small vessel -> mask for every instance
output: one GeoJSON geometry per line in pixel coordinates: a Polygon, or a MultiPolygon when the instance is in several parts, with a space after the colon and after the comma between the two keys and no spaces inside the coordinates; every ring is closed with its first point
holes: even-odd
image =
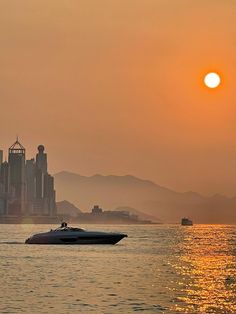
{"type": "Polygon", "coordinates": [[[102,232],[98,231],[88,231],[80,228],[72,227],[68,227],[66,222],[63,222],[59,228],[44,233],[40,233],[33,235],[24,242],[27,244],[77,244],[81,245],[86,244],[115,244],[128,235],[121,233],[102,232]]]}
{"type": "Polygon", "coordinates": [[[182,217],[181,224],[183,226],[192,226],[193,224],[192,220],[189,219],[185,217],[183,219],[182,217]]]}

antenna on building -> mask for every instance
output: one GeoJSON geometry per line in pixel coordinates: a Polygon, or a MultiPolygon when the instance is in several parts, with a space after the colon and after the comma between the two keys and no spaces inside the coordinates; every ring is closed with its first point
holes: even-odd
{"type": "Polygon", "coordinates": [[[21,154],[25,154],[25,149],[18,140],[18,135],[16,141],[9,149],[9,153],[21,154]]]}

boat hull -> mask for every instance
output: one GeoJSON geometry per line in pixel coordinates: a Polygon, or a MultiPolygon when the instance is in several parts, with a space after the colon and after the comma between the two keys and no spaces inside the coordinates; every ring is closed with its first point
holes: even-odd
{"type": "Polygon", "coordinates": [[[111,244],[113,245],[117,243],[125,237],[127,237],[127,235],[123,234],[105,234],[103,235],[97,235],[99,236],[93,235],[81,235],[75,236],[77,235],[70,236],[62,235],[56,236],[36,235],[29,238],[24,242],[27,244],[46,244],[44,245],[51,244],[72,245],[84,245],[105,244],[111,244]]]}

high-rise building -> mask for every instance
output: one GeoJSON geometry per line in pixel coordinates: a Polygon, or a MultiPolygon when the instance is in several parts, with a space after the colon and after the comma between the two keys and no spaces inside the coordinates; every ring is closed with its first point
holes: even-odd
{"type": "Polygon", "coordinates": [[[38,148],[38,152],[36,156],[36,164],[37,168],[41,170],[43,174],[47,173],[47,154],[45,153],[44,152],[45,149],[43,145],[39,145],[38,148]]]}
{"type": "Polygon", "coordinates": [[[25,149],[20,143],[17,138],[16,142],[9,148],[8,162],[9,164],[9,186],[11,190],[12,194],[12,198],[8,205],[8,214],[19,215],[24,214],[26,209],[25,206],[26,187],[25,172],[25,149]]]}
{"type": "Polygon", "coordinates": [[[49,210],[49,214],[51,215],[55,215],[56,214],[55,197],[54,182],[54,178],[50,175],[48,173],[44,175],[44,197],[46,208],[50,209],[49,210]]]}
{"type": "Polygon", "coordinates": [[[29,159],[31,160],[26,160],[26,189],[27,203],[27,207],[28,213],[33,214],[34,214],[34,205],[33,207],[35,196],[36,198],[36,185],[35,187],[36,181],[36,177],[35,179],[36,171],[35,163],[34,159],[29,159]]]}
{"type": "Polygon", "coordinates": [[[7,194],[9,190],[9,169],[8,171],[9,165],[7,161],[6,161],[2,163],[0,174],[0,181],[2,184],[2,190],[3,194],[7,194]]]}
{"type": "Polygon", "coordinates": [[[1,166],[3,162],[3,150],[0,150],[0,169],[1,171],[1,166]]]}
{"type": "Polygon", "coordinates": [[[1,171],[3,160],[3,152],[4,151],[0,150],[0,197],[2,197],[3,190],[3,186],[1,178],[1,171]]]}
{"type": "Polygon", "coordinates": [[[54,180],[52,176],[48,174],[47,169],[47,155],[44,151],[45,149],[43,145],[38,145],[38,152],[36,156],[35,171],[35,199],[34,204],[35,212],[39,212],[43,215],[48,215],[52,216],[56,214],[56,203],[55,199],[54,180]]]}
{"type": "Polygon", "coordinates": [[[47,172],[47,155],[48,154],[44,153],[44,147],[43,145],[39,145],[38,148],[38,152],[36,156],[36,198],[39,200],[43,198],[44,190],[44,177],[47,172]]]}
{"type": "Polygon", "coordinates": [[[15,143],[9,148],[8,162],[6,161],[2,163],[2,157],[3,153],[1,153],[0,158],[0,215],[4,214],[17,216],[26,215],[39,215],[56,216],[56,208],[54,184],[54,179],[47,171],[47,155],[44,151],[44,145],[38,145],[38,152],[36,156],[36,163],[34,159],[25,160],[26,152],[24,148],[17,139],[15,143]]]}
{"type": "Polygon", "coordinates": [[[6,191],[8,184],[8,171],[5,175],[5,163],[3,163],[3,152],[4,151],[0,150],[0,215],[2,215],[6,214],[7,209],[6,202],[6,191]]]}
{"type": "Polygon", "coordinates": [[[31,160],[26,160],[26,178],[27,196],[27,200],[32,200],[34,199],[36,194],[35,193],[35,178],[36,170],[35,163],[34,159],[29,159],[31,160]]]}

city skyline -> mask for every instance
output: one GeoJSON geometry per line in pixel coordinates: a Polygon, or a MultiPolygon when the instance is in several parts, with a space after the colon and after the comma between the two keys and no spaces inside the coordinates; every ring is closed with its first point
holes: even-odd
{"type": "Polygon", "coordinates": [[[40,216],[55,216],[57,212],[56,207],[56,192],[54,188],[54,178],[48,173],[47,158],[47,153],[45,153],[43,144],[38,146],[38,153],[36,154],[36,158],[26,159],[26,149],[19,141],[17,137],[15,142],[8,148],[8,159],[3,161],[3,151],[0,149],[0,215],[7,216],[18,216],[16,217],[33,215],[40,216]]]}
{"type": "Polygon", "coordinates": [[[236,251],[235,247],[236,233],[236,82],[235,78],[236,58],[236,0],[39,0],[4,0],[0,6],[0,105],[0,276],[1,280],[0,301],[0,313],[31,313],[44,314],[87,313],[109,314],[128,313],[228,313],[236,314],[236,251]]]}

